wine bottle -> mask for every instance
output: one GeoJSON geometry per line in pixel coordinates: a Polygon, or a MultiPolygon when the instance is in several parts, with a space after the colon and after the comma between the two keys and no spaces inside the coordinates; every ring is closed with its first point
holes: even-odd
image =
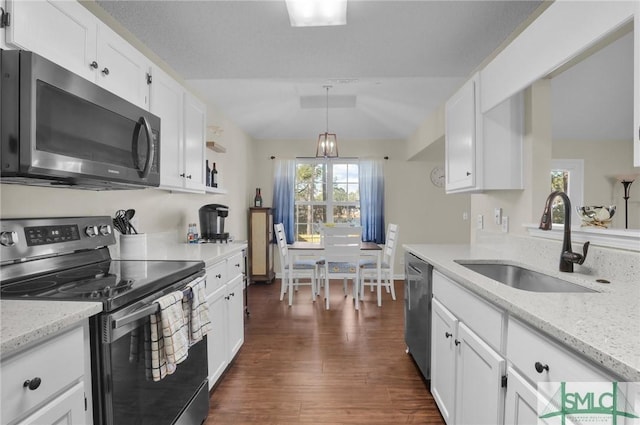
{"type": "Polygon", "coordinates": [[[254,200],[254,206],[257,207],[262,207],[262,203],[261,190],[260,188],[256,188],[256,194],[254,200]]]}
{"type": "Polygon", "coordinates": [[[209,163],[207,159],[206,161],[206,185],[207,187],[211,187],[212,185],[212,179],[211,181],[212,174],[210,166],[209,168],[209,163]]]}
{"type": "Polygon", "coordinates": [[[213,169],[211,171],[211,186],[215,188],[219,187],[218,186],[218,175],[217,177],[218,172],[216,168],[216,164],[214,161],[213,165],[213,169]]]}

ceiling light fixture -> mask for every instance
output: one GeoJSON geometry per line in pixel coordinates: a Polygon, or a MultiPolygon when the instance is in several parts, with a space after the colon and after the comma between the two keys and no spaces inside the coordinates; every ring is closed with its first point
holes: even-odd
{"type": "Polygon", "coordinates": [[[329,120],[328,116],[329,112],[329,89],[332,87],[327,85],[328,86],[323,86],[326,90],[326,132],[319,135],[317,146],[316,157],[329,158],[338,157],[338,153],[337,140],[336,134],[329,133],[329,120]]]}
{"type": "Polygon", "coordinates": [[[347,0],[285,0],[289,16],[291,26],[295,27],[308,26],[323,26],[346,25],[347,0]]]}

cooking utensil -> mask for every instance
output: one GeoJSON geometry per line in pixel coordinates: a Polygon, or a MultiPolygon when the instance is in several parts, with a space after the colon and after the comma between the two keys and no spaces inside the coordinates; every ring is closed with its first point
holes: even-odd
{"type": "Polygon", "coordinates": [[[130,221],[135,214],[135,210],[131,209],[124,211],[126,210],[120,210],[116,211],[115,217],[113,219],[113,224],[116,229],[123,235],[134,234],[138,234],[137,229],[132,225],[130,221]]]}

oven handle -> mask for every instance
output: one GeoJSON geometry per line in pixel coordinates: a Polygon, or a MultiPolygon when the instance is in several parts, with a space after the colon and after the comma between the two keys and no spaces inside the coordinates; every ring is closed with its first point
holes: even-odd
{"type": "Polygon", "coordinates": [[[148,306],[141,309],[137,310],[132,313],[117,319],[114,319],[112,323],[112,328],[117,329],[126,325],[134,322],[146,316],[150,316],[151,314],[155,314],[159,308],[158,304],[154,303],[154,304],[148,306]]]}
{"type": "MultiPolygon", "coordinates": [[[[114,319],[112,323],[112,328],[117,329],[145,317],[158,312],[160,308],[158,304],[155,302],[145,307],[135,311],[123,317],[114,319]]],[[[189,287],[182,288],[183,296],[188,296],[192,289],[189,287]]]]}

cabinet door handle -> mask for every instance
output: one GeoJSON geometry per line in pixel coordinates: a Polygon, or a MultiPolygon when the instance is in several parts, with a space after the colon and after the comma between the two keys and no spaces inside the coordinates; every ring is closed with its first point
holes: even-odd
{"type": "Polygon", "coordinates": [[[544,372],[542,371],[549,371],[549,366],[546,364],[543,365],[542,363],[538,362],[536,362],[534,366],[537,372],[541,374],[544,372]]]}
{"type": "Polygon", "coordinates": [[[185,178],[192,179],[192,175],[187,175],[189,176],[185,176],[187,177],[185,178]]]}
{"type": "Polygon", "coordinates": [[[101,71],[103,75],[108,76],[109,74],[109,69],[106,67],[101,71]]]}
{"type": "Polygon", "coordinates": [[[233,292],[228,295],[231,297],[235,296],[235,292],[234,294],[233,292]]]}
{"type": "Polygon", "coordinates": [[[23,385],[23,387],[28,387],[30,391],[31,390],[35,390],[40,386],[41,382],[41,378],[37,377],[34,378],[30,380],[26,380],[23,385]]]}
{"type": "Polygon", "coordinates": [[[239,265],[241,264],[237,263],[234,265],[239,268],[241,266],[239,265]]]}
{"type": "Polygon", "coordinates": [[[453,334],[448,332],[445,332],[445,337],[448,338],[453,336],[453,334]]]}
{"type": "Polygon", "coordinates": [[[99,67],[98,63],[96,61],[92,61],[89,65],[91,68],[96,69],[99,67]]]}
{"type": "Polygon", "coordinates": [[[466,176],[470,176],[471,174],[472,173],[467,171],[466,174],[466,176]]]}
{"type": "Polygon", "coordinates": [[[222,275],[220,274],[215,275],[216,278],[221,279],[222,275]]]}
{"type": "Polygon", "coordinates": [[[186,175],[185,173],[181,173],[180,175],[179,173],[179,176],[184,178],[186,175]]]}
{"type": "Polygon", "coordinates": [[[461,341],[460,341],[456,339],[455,338],[454,342],[456,346],[460,345],[461,343],[461,341]]]}

